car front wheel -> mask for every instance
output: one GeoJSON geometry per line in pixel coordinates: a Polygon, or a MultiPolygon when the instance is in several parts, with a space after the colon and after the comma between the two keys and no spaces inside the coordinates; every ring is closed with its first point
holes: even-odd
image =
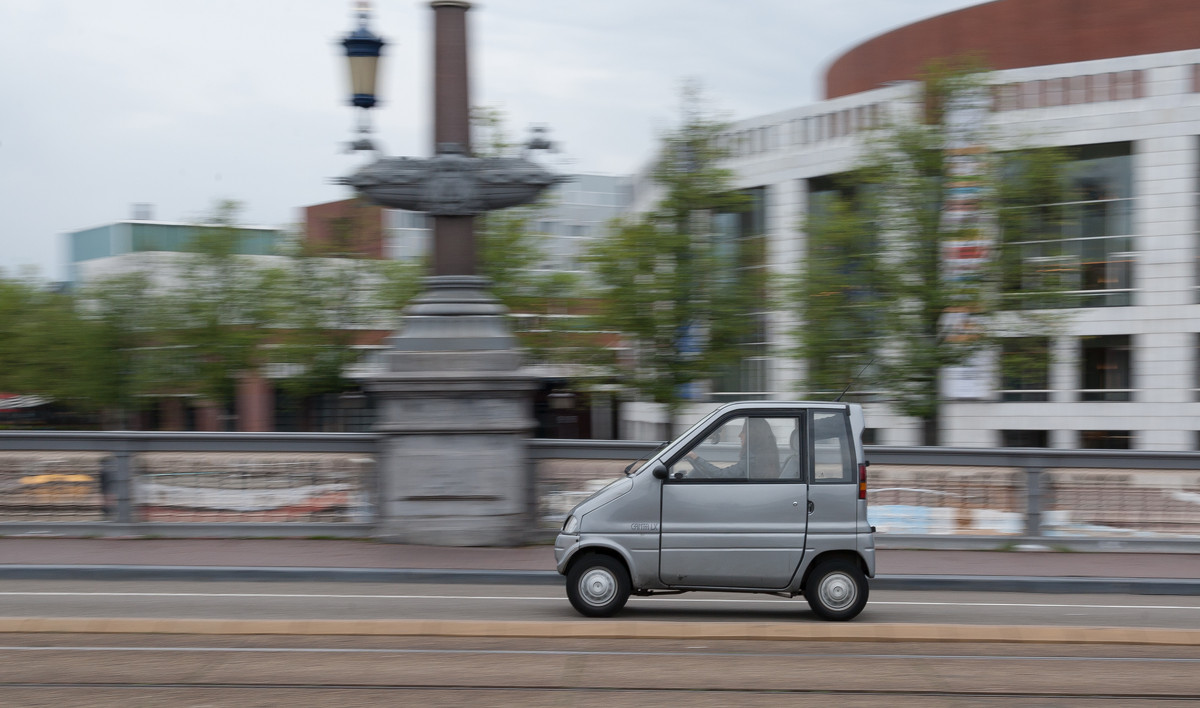
{"type": "Polygon", "coordinates": [[[834,559],[821,562],[810,574],[804,588],[804,594],[812,610],[823,619],[837,621],[849,620],[857,616],[864,608],[868,599],[869,590],[866,577],[856,563],[845,559],[834,559]]]}
{"type": "Polygon", "coordinates": [[[566,586],[568,597],[572,605],[580,614],[590,617],[608,617],[613,615],[625,605],[630,595],[630,581],[628,572],[620,561],[610,556],[592,553],[580,559],[572,566],[567,575],[566,586]]]}

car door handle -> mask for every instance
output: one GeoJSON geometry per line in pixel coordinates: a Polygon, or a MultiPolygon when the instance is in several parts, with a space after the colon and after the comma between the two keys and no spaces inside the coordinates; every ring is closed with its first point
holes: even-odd
{"type": "Polygon", "coordinates": [[[808,509],[808,513],[811,514],[815,511],[815,507],[814,503],[810,500],[807,505],[808,509]]]}

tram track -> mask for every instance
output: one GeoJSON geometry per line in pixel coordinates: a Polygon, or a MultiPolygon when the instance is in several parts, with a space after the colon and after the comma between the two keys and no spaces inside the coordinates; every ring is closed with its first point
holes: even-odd
{"type": "Polygon", "coordinates": [[[515,693],[525,692],[553,694],[572,693],[661,695],[665,696],[702,693],[722,695],[869,697],[927,698],[934,699],[1006,699],[1126,701],[1137,700],[1170,701],[1195,701],[1198,695],[1194,693],[1123,692],[1077,692],[998,690],[964,691],[886,688],[882,689],[850,688],[780,688],[762,689],[707,687],[703,688],[635,686],[575,685],[453,685],[402,683],[343,684],[333,683],[183,682],[56,682],[24,683],[0,681],[0,689],[64,689],[142,691],[161,690],[232,690],[257,692],[287,690],[322,691],[427,691],[447,693],[467,693],[490,692],[515,693]]]}
{"type": "Polygon", "coordinates": [[[1015,700],[1067,705],[1161,703],[1195,700],[1200,693],[1196,667],[1200,657],[1188,648],[1067,646],[1014,647],[1010,645],[910,644],[879,652],[878,645],[774,642],[606,641],[549,642],[525,639],[331,638],[125,636],[120,643],[95,635],[60,636],[24,635],[1,645],[0,704],[24,705],[25,696],[82,696],[95,706],[178,704],[163,697],[183,695],[224,705],[241,696],[255,705],[284,705],[283,696],[301,697],[300,702],[332,704],[331,695],[359,696],[346,705],[372,704],[388,695],[414,705],[460,705],[468,701],[488,705],[572,705],[644,706],[648,700],[687,701],[693,705],[761,705],[780,698],[806,705],[823,697],[864,705],[922,705],[939,701],[970,704],[1015,700]]]}

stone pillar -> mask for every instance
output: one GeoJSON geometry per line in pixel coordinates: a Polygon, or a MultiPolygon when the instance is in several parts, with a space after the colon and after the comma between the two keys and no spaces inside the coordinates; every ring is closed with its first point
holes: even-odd
{"type": "MultiPolygon", "coordinates": [[[[378,357],[379,371],[368,386],[380,402],[378,430],[384,437],[379,461],[380,485],[380,517],[375,535],[384,540],[404,543],[455,546],[512,546],[528,541],[536,523],[534,479],[526,442],[534,429],[531,400],[537,381],[521,368],[506,309],[487,292],[488,280],[477,275],[473,216],[434,215],[434,276],[426,280],[424,293],[406,309],[399,331],[387,339],[388,348],[378,357]]],[[[436,0],[431,3],[435,18],[435,143],[455,143],[469,156],[470,138],[465,19],[471,4],[457,0],[436,0]]]]}
{"type": "Polygon", "coordinates": [[[534,479],[526,442],[535,427],[530,404],[537,381],[519,368],[520,359],[512,338],[505,309],[484,291],[484,278],[442,276],[439,288],[416,300],[406,311],[400,332],[388,339],[389,348],[381,355],[382,370],[368,385],[380,402],[380,422],[375,429],[386,437],[380,457],[380,518],[376,535],[384,540],[404,543],[457,546],[512,546],[527,541],[536,524],[534,479]]]}

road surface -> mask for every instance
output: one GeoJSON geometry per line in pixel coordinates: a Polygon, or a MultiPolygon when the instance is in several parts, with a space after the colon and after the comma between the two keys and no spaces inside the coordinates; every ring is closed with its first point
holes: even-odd
{"type": "MultiPolygon", "coordinates": [[[[7,581],[0,585],[0,617],[100,617],[357,620],[412,619],[530,621],[576,621],[581,619],[568,604],[563,587],[342,583],[240,583],[7,581]]],[[[854,623],[911,623],[1200,629],[1200,596],[1100,595],[1044,595],[1021,593],[919,592],[875,591],[864,613],[854,623]]],[[[801,597],[789,599],[765,595],[726,593],[693,593],[631,599],[616,621],[645,620],[719,622],[819,622],[801,597]]]]}
{"type": "Polygon", "coordinates": [[[803,600],[739,594],[702,594],[634,599],[614,620],[583,620],[568,606],[562,588],[550,586],[381,585],[349,583],[8,582],[0,583],[0,622],[59,622],[58,630],[0,631],[0,705],[29,706],[393,706],[650,706],[997,706],[1186,705],[1200,694],[1200,641],[1154,642],[1200,628],[1200,597],[1088,596],[945,592],[876,592],[862,617],[848,624],[816,620],[803,600]],[[928,627],[954,628],[957,641],[888,641],[897,628],[916,634],[928,627]],[[1086,641],[1058,641],[1029,633],[1050,626],[1067,627],[1086,641]],[[234,628],[226,633],[180,629],[184,621],[223,622],[234,628]],[[1005,641],[978,641],[972,633],[994,632],[996,627],[1018,630],[1005,641]],[[837,632],[875,630],[872,641],[843,641],[837,632]],[[108,618],[108,629],[83,633],[85,618],[108,618]],[[575,636],[571,633],[608,629],[631,636],[575,636]],[[438,635],[442,628],[474,626],[467,636],[438,635]],[[731,640],[717,635],[729,628],[744,628],[747,636],[731,640]],[[1111,627],[1102,638],[1086,635],[1089,627],[1111,627]],[[310,621],[324,623],[320,634],[307,632],[310,621]],[[632,636],[658,626],[661,636],[632,636]],[[805,637],[832,629],[821,641],[805,637]],[[763,640],[772,630],[784,639],[763,640]]]}

